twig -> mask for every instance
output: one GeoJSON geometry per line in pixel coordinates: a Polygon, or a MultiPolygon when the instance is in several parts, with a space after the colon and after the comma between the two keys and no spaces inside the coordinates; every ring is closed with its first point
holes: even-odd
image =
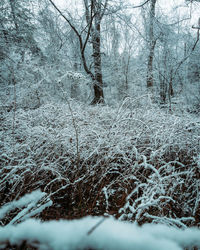
{"type": "Polygon", "coordinates": [[[13,122],[12,126],[13,142],[13,152],[14,154],[15,139],[15,128],[16,112],[16,82],[13,69],[11,69],[12,79],[12,80],[14,91],[13,107],[13,122]]]}
{"type": "Polygon", "coordinates": [[[72,123],[75,131],[76,139],[76,151],[77,157],[76,162],[77,160],[76,164],[78,169],[80,159],[79,146],[79,138],[77,125],[75,121],[75,119],[70,103],[68,99],[66,97],[66,101],[68,105],[72,118],[72,123]]]}
{"type": "Polygon", "coordinates": [[[151,0],[148,0],[143,3],[137,6],[133,6],[132,8],[138,8],[142,7],[150,1],[151,0]]]}
{"type": "Polygon", "coordinates": [[[100,221],[91,228],[87,233],[87,235],[89,235],[93,233],[96,229],[96,228],[102,224],[105,220],[107,217],[103,217],[100,221]]]}

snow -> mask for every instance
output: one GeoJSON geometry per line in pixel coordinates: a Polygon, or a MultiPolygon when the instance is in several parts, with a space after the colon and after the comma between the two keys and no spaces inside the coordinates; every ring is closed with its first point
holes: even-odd
{"type": "Polygon", "coordinates": [[[118,221],[113,218],[93,217],[89,216],[78,220],[66,221],[54,221],[44,222],[34,219],[29,219],[26,221],[16,225],[8,225],[4,227],[0,227],[0,243],[2,244],[9,241],[12,244],[19,244],[26,240],[30,243],[38,244],[39,249],[47,250],[67,250],[93,248],[91,249],[124,250],[134,249],[141,250],[180,250],[184,247],[196,246],[200,248],[200,230],[195,228],[187,229],[184,230],[162,225],[151,224],[147,224],[140,227],[132,223],[118,221]],[[92,231],[89,230],[102,221],[102,223],[92,231]]]}
{"type": "Polygon", "coordinates": [[[44,203],[46,204],[41,204],[38,202],[46,196],[46,193],[39,190],[36,190],[32,192],[28,194],[27,194],[19,199],[20,200],[15,200],[5,205],[1,208],[0,209],[0,219],[2,219],[6,216],[5,215],[9,213],[13,210],[17,208],[23,209],[10,221],[9,225],[10,224],[13,224],[18,221],[20,220],[21,221],[38,214],[42,212],[45,208],[50,206],[52,205],[52,201],[49,199],[44,203]]]}
{"type": "Polygon", "coordinates": [[[41,190],[37,190],[29,194],[27,194],[18,200],[16,201],[12,201],[12,202],[7,204],[0,209],[0,219],[2,219],[5,215],[5,214],[10,212],[11,211],[16,208],[20,208],[34,201],[37,203],[37,201],[44,197],[46,194],[46,193],[39,191],[41,190]]]}

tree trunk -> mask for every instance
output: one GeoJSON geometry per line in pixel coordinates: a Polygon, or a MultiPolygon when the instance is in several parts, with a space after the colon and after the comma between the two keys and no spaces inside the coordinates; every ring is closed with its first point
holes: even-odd
{"type": "Polygon", "coordinates": [[[156,41],[154,37],[154,28],[155,10],[156,0],[151,0],[150,15],[149,33],[149,54],[148,58],[147,75],[147,88],[153,87],[153,80],[154,82],[153,75],[153,65],[154,51],[156,43],[156,41]]]}
{"type": "Polygon", "coordinates": [[[153,65],[154,51],[156,42],[154,40],[154,42],[152,45],[151,43],[150,50],[148,58],[147,74],[147,86],[148,88],[153,87],[154,78],[153,77],[153,65]]]}
{"type": "Polygon", "coordinates": [[[93,29],[92,36],[93,55],[94,65],[94,73],[95,79],[93,84],[94,92],[94,98],[91,103],[92,104],[104,103],[103,84],[102,74],[101,55],[101,36],[100,38],[101,27],[100,25],[101,19],[98,13],[95,18],[95,28],[93,29]]]}

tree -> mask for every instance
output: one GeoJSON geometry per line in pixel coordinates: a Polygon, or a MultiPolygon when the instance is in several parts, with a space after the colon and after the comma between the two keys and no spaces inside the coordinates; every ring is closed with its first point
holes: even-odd
{"type": "Polygon", "coordinates": [[[30,50],[33,55],[37,55],[42,56],[42,53],[35,40],[33,36],[35,28],[32,21],[33,19],[33,15],[30,10],[29,6],[27,5],[27,1],[21,0],[3,0],[0,7],[3,14],[1,17],[1,28],[0,32],[2,37],[4,38],[4,42],[9,44],[10,49],[14,45],[18,47],[18,51],[20,51],[22,62],[24,59],[24,55],[25,51],[30,50]]]}
{"type": "Polygon", "coordinates": [[[4,0],[0,2],[0,57],[1,63],[0,68],[2,73],[0,77],[0,81],[5,84],[13,83],[13,78],[14,72],[20,73],[19,67],[24,61],[26,54],[30,54],[31,56],[40,58],[42,57],[42,53],[34,38],[34,32],[36,27],[33,23],[34,14],[30,11],[30,7],[26,0],[4,0]]]}
{"type": "Polygon", "coordinates": [[[87,1],[89,0],[84,0],[84,4],[86,13],[85,13],[88,26],[91,24],[91,39],[93,51],[94,65],[94,75],[95,79],[94,84],[94,98],[92,102],[92,104],[100,103],[104,102],[103,85],[102,75],[101,54],[101,22],[105,12],[108,2],[108,0],[105,0],[104,4],[102,0],[93,0],[87,1]],[[89,6],[91,6],[91,11],[89,11],[89,6]]]}
{"type": "Polygon", "coordinates": [[[101,22],[107,8],[108,0],[102,1],[104,0],[84,0],[85,14],[87,26],[81,31],[79,31],[69,18],[65,16],[55,4],[52,0],[48,0],[67,22],[78,38],[81,56],[82,61],[85,72],[91,77],[93,84],[94,93],[94,97],[91,104],[104,103],[103,83],[102,76],[101,53],[101,22]],[[85,52],[86,47],[90,38],[91,38],[91,42],[93,51],[92,58],[93,56],[93,72],[89,67],[86,59],[85,52]]]}

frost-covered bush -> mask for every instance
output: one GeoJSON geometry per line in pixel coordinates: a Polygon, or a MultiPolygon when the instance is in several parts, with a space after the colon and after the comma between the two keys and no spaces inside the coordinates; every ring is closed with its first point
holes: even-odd
{"type": "Polygon", "coordinates": [[[50,101],[59,102],[66,98],[73,98],[85,102],[89,102],[91,91],[90,81],[80,72],[69,71],[69,67],[67,68],[66,64],[59,66],[52,64],[48,64],[37,58],[34,59],[25,54],[24,61],[17,60],[14,56],[11,57],[16,60],[16,64],[12,59],[4,61],[1,67],[1,69],[4,74],[0,79],[0,107],[9,110],[18,108],[27,109],[36,109],[50,101]],[[65,95],[62,94],[64,90],[65,95]]]}
{"type": "Polygon", "coordinates": [[[196,82],[188,83],[185,88],[186,99],[187,107],[188,111],[192,113],[200,114],[200,81],[198,81],[196,82]]]}
{"type": "Polygon", "coordinates": [[[0,202],[3,204],[23,195],[25,190],[29,192],[38,188],[47,193],[54,203],[51,207],[40,214],[43,219],[56,218],[70,218],[81,217],[85,215],[99,215],[107,213],[123,220],[136,221],[140,224],[153,221],[175,226],[182,227],[189,225],[199,225],[199,189],[200,185],[199,178],[199,147],[200,125],[199,120],[185,113],[180,116],[176,114],[171,114],[157,108],[149,102],[138,105],[138,101],[127,98],[119,107],[100,106],[89,106],[67,98],[65,103],[51,102],[42,105],[38,108],[29,110],[18,109],[14,112],[5,112],[2,119],[3,128],[0,132],[1,142],[1,161],[0,202]]]}

